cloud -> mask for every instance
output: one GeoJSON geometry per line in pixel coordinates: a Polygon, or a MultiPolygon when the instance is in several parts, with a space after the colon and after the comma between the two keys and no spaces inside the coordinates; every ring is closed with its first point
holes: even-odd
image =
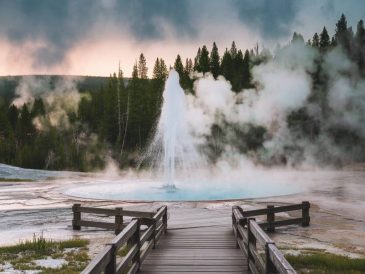
{"type": "MultiPolygon", "coordinates": [[[[184,0],[177,1],[163,0],[77,0],[52,1],[44,0],[0,0],[0,42],[6,46],[0,44],[0,52],[9,47],[5,57],[0,60],[2,64],[9,59],[14,61],[4,63],[9,68],[2,68],[4,72],[21,71],[25,70],[29,73],[49,71],[55,72],[73,70],[81,60],[74,60],[70,56],[74,50],[88,43],[83,51],[86,52],[103,42],[117,43],[120,47],[120,56],[115,57],[115,64],[118,58],[130,56],[137,57],[140,50],[144,52],[151,48],[163,58],[172,58],[163,54],[167,45],[174,44],[189,48],[189,58],[194,55],[197,47],[203,44],[211,45],[213,41],[217,41],[222,50],[234,39],[239,47],[250,48],[257,42],[270,46],[274,43],[287,41],[293,31],[303,32],[308,39],[316,31],[320,31],[324,24],[334,26],[342,11],[350,18],[349,23],[353,25],[360,19],[365,17],[363,8],[364,4],[361,0],[345,1],[314,0],[310,1],[300,0],[296,1],[286,0],[229,0],[225,1],[215,0],[206,1],[184,0]],[[18,65],[25,56],[32,56],[27,58],[27,70],[18,65]],[[121,51],[127,47],[130,48],[128,52],[121,51]],[[18,54],[21,50],[25,54],[18,54]]],[[[95,67],[100,66],[100,60],[90,66],[90,72],[95,71],[95,67]]],[[[177,48],[174,57],[181,52],[177,48]]],[[[102,75],[107,75],[112,71],[105,71],[102,75]]],[[[150,58],[155,60],[155,54],[150,58]]]]}

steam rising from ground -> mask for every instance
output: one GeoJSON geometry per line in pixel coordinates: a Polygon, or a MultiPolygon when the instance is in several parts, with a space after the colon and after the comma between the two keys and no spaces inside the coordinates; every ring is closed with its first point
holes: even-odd
{"type": "Polygon", "coordinates": [[[67,129],[70,127],[69,118],[69,113],[77,113],[78,107],[81,97],[81,96],[77,88],[77,80],[74,78],[70,79],[64,78],[57,79],[54,83],[51,83],[51,79],[48,77],[39,78],[35,76],[26,76],[28,77],[23,77],[15,91],[17,96],[12,103],[19,108],[28,103],[34,103],[35,98],[40,97],[43,99],[45,115],[35,117],[33,122],[37,129],[44,130],[52,126],[67,129]]]}
{"type": "Polygon", "coordinates": [[[361,152],[355,147],[348,149],[335,144],[329,135],[329,128],[342,126],[364,138],[365,106],[365,81],[356,78],[357,72],[354,65],[338,47],[326,54],[323,67],[324,71],[329,77],[329,84],[327,97],[329,110],[326,118],[319,103],[309,99],[312,94],[313,84],[310,74],[315,72],[315,63],[319,56],[318,51],[299,42],[293,43],[277,51],[274,58],[267,62],[253,68],[253,81],[256,85],[256,89],[244,90],[238,93],[232,92],[230,83],[221,76],[216,80],[210,74],[200,75],[194,86],[195,95],[188,95],[188,123],[195,139],[196,144],[203,145],[212,138],[214,126],[218,126],[221,130],[220,136],[216,136],[212,145],[219,147],[222,151],[216,162],[219,166],[224,162],[235,165],[252,161],[252,163],[273,163],[284,154],[286,158],[284,163],[297,166],[301,165],[308,166],[333,164],[332,159],[340,159],[341,163],[348,164],[355,160],[359,159],[361,152]],[[310,140],[300,134],[289,130],[287,117],[292,112],[305,107],[314,123],[319,123],[321,128],[317,138],[310,140]],[[234,144],[236,140],[245,137],[233,129],[231,125],[242,132],[248,125],[261,126],[267,130],[262,148],[255,151],[249,151],[242,153],[234,144]]]}

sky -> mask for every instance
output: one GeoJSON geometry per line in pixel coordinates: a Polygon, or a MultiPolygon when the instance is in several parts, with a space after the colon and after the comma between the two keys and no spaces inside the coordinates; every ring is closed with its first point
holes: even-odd
{"type": "Polygon", "coordinates": [[[116,71],[119,60],[125,76],[130,76],[133,65],[141,52],[146,56],[150,74],[157,56],[162,58],[172,65],[178,53],[183,59],[194,57],[199,46],[206,44],[209,51],[215,40],[221,53],[234,42],[243,50],[253,48],[257,42],[261,48],[273,49],[279,44],[283,45],[289,41],[294,31],[301,33],[307,41],[316,32],[320,32],[325,25],[332,36],[335,30],[335,25],[342,13],[346,15],[349,24],[355,31],[358,20],[365,19],[365,0],[178,0],[0,0],[0,75],[51,74],[92,75],[107,76],[116,71]]]}

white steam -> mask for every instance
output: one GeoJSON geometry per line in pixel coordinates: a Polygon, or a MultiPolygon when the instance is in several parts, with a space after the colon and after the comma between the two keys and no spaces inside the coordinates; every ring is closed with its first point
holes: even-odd
{"type": "Polygon", "coordinates": [[[324,120],[320,104],[309,100],[313,87],[311,74],[315,72],[315,65],[319,57],[318,51],[299,42],[295,42],[278,50],[274,58],[253,68],[252,75],[256,88],[242,91],[238,93],[232,92],[230,83],[221,76],[216,80],[210,74],[200,75],[194,85],[195,95],[187,95],[188,108],[187,112],[189,127],[195,139],[195,143],[204,145],[207,138],[212,135],[212,125],[219,125],[228,136],[238,135],[230,130],[226,124],[237,125],[242,128],[247,124],[265,127],[269,136],[263,144],[263,148],[254,155],[249,155],[241,153],[229,143],[224,144],[221,156],[217,164],[222,165],[222,161],[248,164],[248,157],[255,163],[258,156],[263,161],[271,162],[276,157],[283,155],[287,158],[284,162],[290,165],[316,165],[322,160],[317,156],[324,152],[330,157],[341,158],[345,161],[351,161],[351,157],[344,152],[328,135],[327,129],[332,126],[342,125],[365,137],[365,130],[364,126],[365,118],[365,82],[348,75],[357,75],[356,66],[345,55],[340,49],[333,50],[324,56],[323,69],[328,76],[328,105],[331,110],[328,118],[324,120]],[[311,140],[304,138],[295,134],[288,129],[287,118],[290,113],[304,107],[307,109],[311,118],[320,122],[321,128],[318,138],[311,140]],[[293,148],[288,155],[288,147],[293,148]]]}

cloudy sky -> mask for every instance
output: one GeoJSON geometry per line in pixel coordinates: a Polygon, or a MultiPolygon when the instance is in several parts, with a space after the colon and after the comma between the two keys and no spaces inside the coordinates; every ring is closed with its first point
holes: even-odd
{"type": "Polygon", "coordinates": [[[342,12],[347,16],[349,25],[356,29],[356,23],[361,19],[365,19],[365,0],[186,0],[0,0],[0,75],[43,74],[107,75],[116,70],[119,59],[126,76],[130,75],[133,64],[141,51],[145,54],[151,71],[156,57],[163,57],[170,65],[178,53],[184,58],[195,56],[197,48],[205,43],[210,50],[212,42],[216,41],[221,53],[234,40],[240,49],[252,48],[257,42],[262,47],[274,48],[278,43],[286,44],[294,31],[300,32],[307,39],[326,26],[332,36],[337,21],[342,12]]]}

